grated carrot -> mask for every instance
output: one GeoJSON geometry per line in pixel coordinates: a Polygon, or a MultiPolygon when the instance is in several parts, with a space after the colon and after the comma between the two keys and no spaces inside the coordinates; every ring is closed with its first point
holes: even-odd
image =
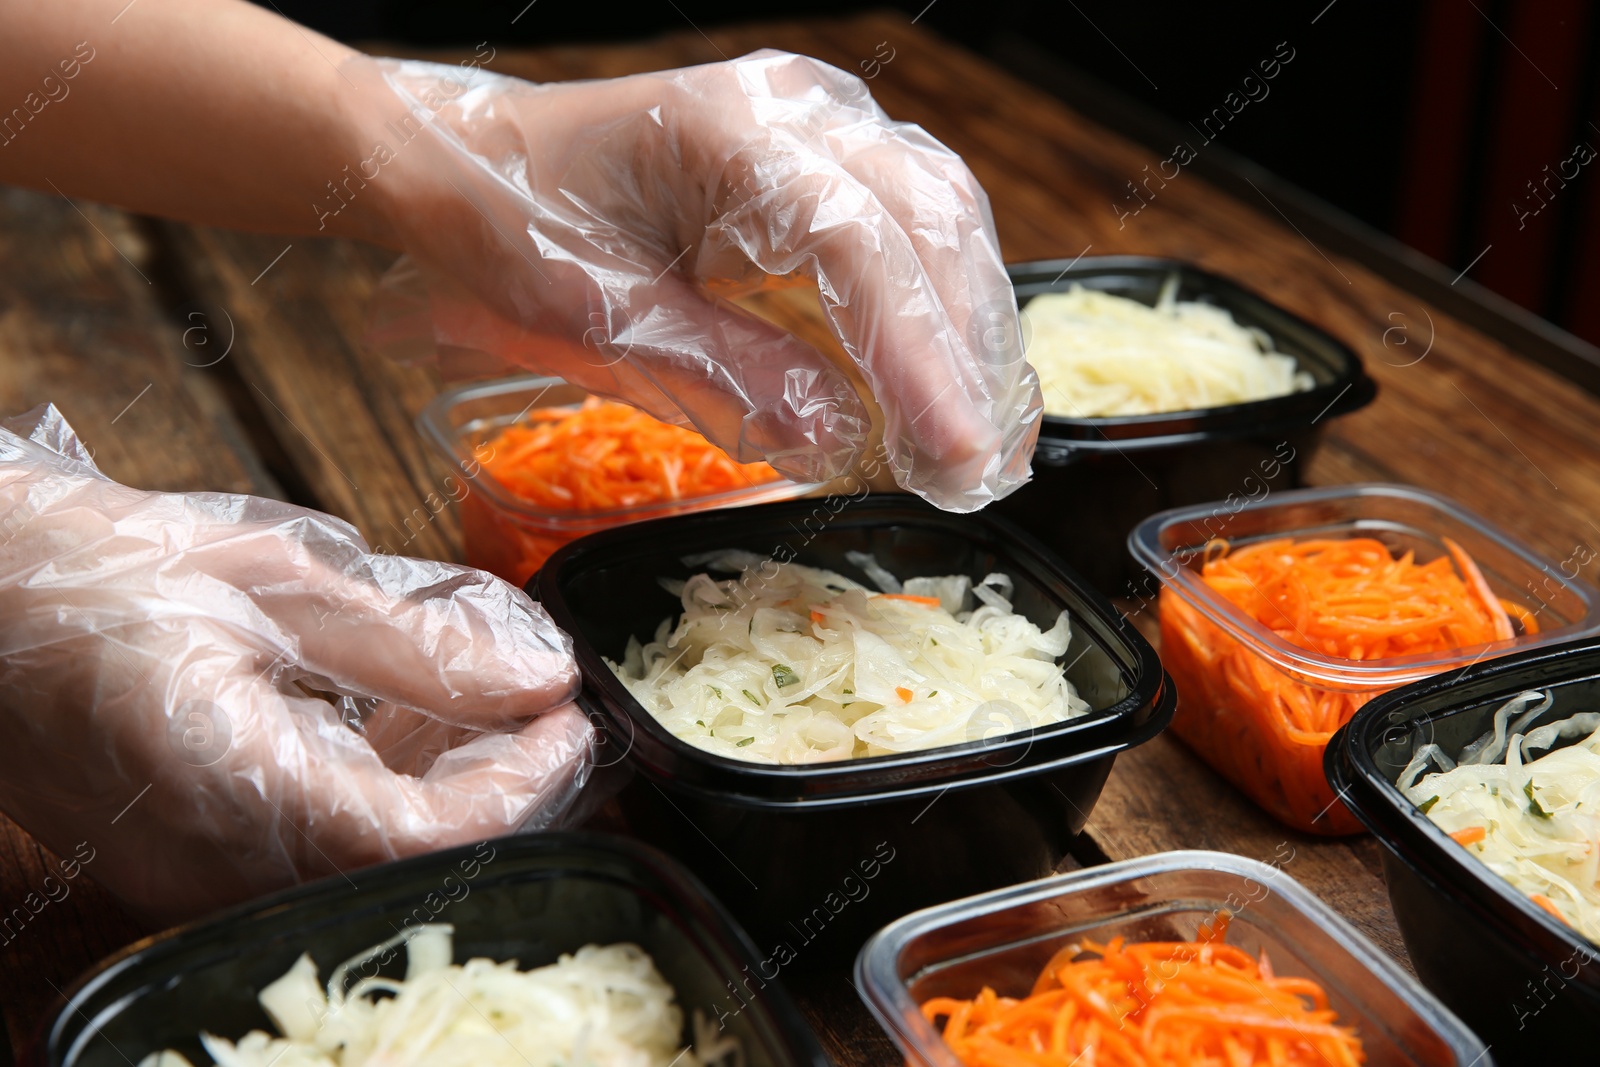
{"type": "Polygon", "coordinates": [[[695,431],[664,423],[625,404],[590,397],[581,406],[542,409],[528,413],[519,423],[506,427],[474,449],[474,456],[494,480],[520,501],[553,514],[546,519],[515,514],[472,492],[460,498],[467,562],[521,586],[555,550],[577,537],[630,520],[633,516],[605,514],[623,509],[711,497],[776,481],[780,476],[766,463],[739,464],[695,431]]]}
{"type": "Polygon", "coordinates": [[[1211,925],[1202,925],[1195,941],[1127,943],[1119,936],[1104,944],[1086,940],[1065,947],[1049,961],[1026,998],[1003,997],[987,986],[972,1000],[936,996],[922,1004],[923,1015],[936,1026],[965,1067],[1065,1067],[1091,1063],[1099,1067],[1179,1067],[1209,1065],[1233,1067],[1354,1067],[1367,1059],[1353,1028],[1339,1025],[1323,987],[1310,979],[1274,976],[1264,954],[1259,960],[1224,941],[1229,919],[1225,911],[1211,925]]]}
{"type": "Polygon", "coordinates": [[[901,593],[885,593],[873,598],[900,600],[919,604],[923,606],[937,608],[943,604],[939,597],[914,595],[901,593]]]}
{"type": "MultiPolygon", "coordinates": [[[[1477,565],[1460,546],[1445,538],[1446,554],[1420,564],[1408,550],[1397,558],[1381,540],[1359,537],[1346,539],[1276,539],[1234,548],[1221,541],[1209,545],[1200,573],[1206,584],[1241,612],[1289,644],[1331,657],[1365,662],[1482,646],[1539,630],[1533,614],[1495,598],[1477,565]]],[[[1362,828],[1327,787],[1321,764],[1326,742],[1363,704],[1387,688],[1341,689],[1307,683],[1287,674],[1212,623],[1167,587],[1160,597],[1163,660],[1181,695],[1174,731],[1275,817],[1301,829],[1327,834],[1358,833],[1362,828]]]]}
{"type": "Polygon", "coordinates": [[[1535,904],[1564,924],[1571,926],[1570,922],[1553,902],[1543,894],[1530,894],[1530,900],[1535,904]]]}
{"type": "Polygon", "coordinates": [[[1482,826],[1472,826],[1451,833],[1450,836],[1459,844],[1463,846],[1469,846],[1485,839],[1486,835],[1486,828],[1482,826]]]}
{"type": "Polygon", "coordinates": [[[915,695],[912,689],[905,687],[897,687],[895,691],[902,701],[908,703],[912,701],[915,695]]]}
{"type": "Polygon", "coordinates": [[[779,474],[763,461],[741,465],[693,430],[664,423],[626,404],[590,397],[580,407],[535,410],[520,423],[503,428],[488,444],[489,458],[482,464],[498,482],[518,498],[541,508],[559,511],[601,511],[718,493],[776,480],[779,474]]]}
{"type": "Polygon", "coordinates": [[[1512,638],[1513,632],[1504,606],[1491,593],[1478,567],[1455,542],[1444,539],[1450,554],[1418,565],[1409,551],[1396,560],[1384,544],[1369,538],[1265,541],[1222,553],[1203,564],[1205,582],[1255,620],[1293,645],[1340,658],[1367,660],[1448,650],[1512,638]]]}

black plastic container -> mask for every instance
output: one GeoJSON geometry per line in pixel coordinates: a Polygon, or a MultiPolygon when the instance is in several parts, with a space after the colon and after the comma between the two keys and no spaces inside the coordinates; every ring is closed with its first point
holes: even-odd
{"type": "Polygon", "coordinates": [[[1419,745],[1435,742],[1451,757],[1492,726],[1493,712],[1513,696],[1530,689],[1552,689],[1555,704],[1529,726],[1600,706],[1600,639],[1590,638],[1481,663],[1401,688],[1371,701],[1329,743],[1324,761],[1329,780],[1348,806],[1386,847],[1383,858],[1392,905],[1416,971],[1424,983],[1491,1045],[1501,1064],[1593,1063],[1593,1037],[1600,1014],[1600,948],[1552,917],[1454,841],[1393,785],[1419,745]]]}
{"type": "Polygon", "coordinates": [[[774,957],[821,963],[854,953],[873,930],[905,910],[1046,874],[1057,865],[1100,794],[1116,753],[1153,737],[1170,721],[1176,699],[1151,646],[1100,597],[1039,544],[990,515],[949,515],[906,496],[766,504],[639,523],[587,537],[557,552],[528,585],[574,642],[585,681],[580,703],[607,735],[601,760],[630,775],[619,799],[630,829],[689,863],[774,957]],[[865,550],[897,576],[1008,573],[1016,581],[1015,609],[1045,627],[1065,608],[1074,625],[1066,675],[1094,711],[1080,719],[998,738],[914,753],[799,766],[762,765],[715,756],[675,738],[636,702],[601,658],[620,659],[629,635],[650,636],[662,619],[682,611],[678,599],[659,588],[658,577],[690,577],[682,556],[727,548],[748,549],[866,579],[845,554],[865,550]]]}
{"type": "MultiPolygon", "coordinates": [[[[538,967],[589,943],[635,942],[646,950],[675,990],[688,1027],[694,1010],[722,1023],[741,1042],[747,1063],[767,1067],[829,1067],[828,1060],[780,986],[753,976],[760,961],[748,939],[697,881],[666,857],[630,840],[573,834],[541,834],[498,839],[319,881],[222,914],[212,920],[136,943],[100,965],[68,991],[68,1002],[45,1024],[22,1062],[40,1067],[125,1067],[164,1047],[182,1051],[197,1065],[211,1062],[196,1040],[200,1030],[236,1039],[255,1027],[275,1032],[255,999],[260,989],[286,972],[302,951],[311,951],[324,981],[336,964],[418,922],[453,923],[456,962],[480,956],[538,967]]],[[[404,975],[404,952],[382,972],[404,975]]]]}
{"type": "Polygon", "coordinates": [[[1142,573],[1125,553],[1124,538],[1139,521],[1157,511],[1236,496],[1241,499],[1301,485],[1304,466],[1319,446],[1328,419],[1359,409],[1372,401],[1377,391],[1355,352],[1332,336],[1233,282],[1178,260],[1138,256],[1108,256],[1015,264],[1007,267],[1021,305],[1040,293],[1065,291],[1075,284],[1154,305],[1167,278],[1178,275],[1177,299],[1210,303],[1227,310],[1239,324],[1264,330],[1316,383],[1311,390],[1242,404],[1150,415],[1091,418],[1044,416],[1029,484],[993,506],[995,510],[1037,536],[1108,596],[1130,595],[1142,573]]]}

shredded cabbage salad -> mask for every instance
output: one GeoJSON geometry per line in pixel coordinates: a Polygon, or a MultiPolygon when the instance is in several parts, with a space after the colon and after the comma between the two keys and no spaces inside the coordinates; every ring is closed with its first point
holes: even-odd
{"type": "Polygon", "coordinates": [[[1135,300],[1074,285],[1068,292],[1039,294],[1021,311],[1032,334],[1026,355],[1039,374],[1046,414],[1077,418],[1148,414],[1207,408],[1279,396],[1311,388],[1314,383],[1291,356],[1275,351],[1271,338],[1263,330],[1239,325],[1226,310],[1209,304],[1176,300],[1177,276],[1168,277],[1154,308],[1135,300]]]}
{"type": "Polygon", "coordinates": [[[1538,905],[1591,940],[1600,942],[1600,755],[1600,712],[1582,712],[1528,729],[1554,702],[1549,691],[1529,691],[1518,695],[1495,711],[1492,728],[1464,749],[1458,763],[1433,744],[1422,745],[1396,782],[1403,794],[1477,858],[1538,905]],[[1551,752],[1552,745],[1575,738],[1581,740],[1551,752]],[[1443,769],[1417,779],[1431,763],[1443,769]]]}
{"type": "Polygon", "coordinates": [[[992,573],[975,585],[967,576],[920,577],[901,582],[869,556],[853,553],[850,560],[880,587],[878,592],[831,571],[790,563],[779,565],[751,552],[723,551],[685,559],[686,565],[739,576],[721,581],[702,571],[682,583],[663,579],[663,585],[682,599],[682,616],[663,620],[650,642],[631,637],[621,663],[606,661],[636,699],[674,735],[711,753],[756,763],[799,764],[905,752],[981,740],[1082,715],[1089,711],[1057,662],[1071,643],[1068,615],[1063,611],[1047,632],[1011,609],[1012,579],[992,573]]]}
{"type": "MultiPolygon", "coordinates": [[[[218,1067],[400,1067],[696,1067],[726,1059],[743,1064],[738,1042],[696,1014],[696,1046],[686,1050],[681,1044],[683,1020],[672,989],[643,950],[634,944],[588,945],[550,965],[520,972],[515,961],[500,963],[479,957],[459,966],[451,963],[453,927],[447,924],[419,925],[338,965],[323,988],[314,962],[304,953],[285,975],[262,990],[257,999],[282,1036],[256,1030],[236,1042],[202,1032],[199,1039],[218,1067]],[[404,981],[373,975],[350,980],[352,974],[403,942],[408,950],[404,981]]],[[[147,1055],[138,1067],[190,1067],[185,1056],[170,1050],[147,1055]]]]}

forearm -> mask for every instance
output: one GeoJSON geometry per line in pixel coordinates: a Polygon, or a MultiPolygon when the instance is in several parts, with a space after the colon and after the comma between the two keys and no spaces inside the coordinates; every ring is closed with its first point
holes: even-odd
{"type": "Polygon", "coordinates": [[[336,234],[393,244],[393,238],[376,198],[357,199],[333,215],[322,208],[332,202],[329,186],[362,159],[361,138],[348,116],[359,110],[358,91],[339,69],[352,50],[253,5],[229,0],[13,0],[0,6],[0,181],[115,204],[131,210],[200,223],[271,232],[336,234]]]}

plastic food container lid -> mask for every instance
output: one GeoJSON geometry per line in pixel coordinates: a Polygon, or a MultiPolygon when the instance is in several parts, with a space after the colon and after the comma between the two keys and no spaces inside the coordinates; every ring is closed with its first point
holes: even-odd
{"type": "Polygon", "coordinates": [[[1076,285],[1154,305],[1166,280],[1175,274],[1179,279],[1177,299],[1211,304],[1228,311],[1239,324],[1260,329],[1272,337],[1276,350],[1292,356],[1315,381],[1310,390],[1231,405],[1147,415],[1076,417],[1045,414],[1041,426],[1038,456],[1046,462],[1069,462],[1072,451],[1124,451],[1300,431],[1311,423],[1355,411],[1374,400],[1377,388],[1354,351],[1331,335],[1230,280],[1176,259],[1140,256],[1107,256],[1013,264],[1006,267],[1022,306],[1039,294],[1065,291],[1076,285]]]}
{"type": "Polygon", "coordinates": [[[674,988],[687,1024],[696,1008],[739,1038],[748,1067],[830,1067],[826,1056],[782,988],[770,983],[736,998],[734,981],[745,982],[763,957],[700,883],[677,863],[639,842],[593,835],[544,833],[503,838],[366,869],[295,888],[134,944],[106,960],[69,989],[64,1006],[44,1023],[21,1063],[43,1067],[98,1067],[140,1062],[147,1053],[173,1047],[206,1063],[196,1037],[201,1030],[236,1039],[252,1028],[270,1028],[255,1000],[260,988],[281,976],[303,951],[312,953],[324,983],[337,963],[420,922],[453,923],[456,962],[475,956],[518,960],[522,968],[543,965],[588,943],[635,942],[645,949],[674,988]]]}
{"type": "Polygon", "coordinates": [[[960,1067],[960,1062],[920,1011],[919,1002],[935,995],[971,997],[987,984],[1003,995],[1025,995],[1044,964],[1062,946],[1086,935],[1103,941],[1117,934],[1137,939],[1192,937],[1195,924],[1225,909],[1232,913],[1227,940],[1250,951],[1267,950],[1277,973],[1308,976],[1325,987],[1342,1023],[1357,1026],[1371,1064],[1418,1064],[1424,1067],[1487,1067],[1493,1063],[1483,1043],[1425,989],[1351,926],[1279,867],[1220,852],[1177,850],[1060,875],[915,912],[882,929],[860,950],[855,969],[859,994],[914,1067],[960,1067]]]}
{"type": "Polygon", "coordinates": [[[1016,778],[1102,758],[1150,738],[1170,721],[1176,698],[1151,645],[1103,598],[1033,539],[993,516],[947,514],[909,496],[886,495],[766,504],[662,519],[593,534],[558,550],[528,584],[528,590],[574,640],[575,655],[585,680],[579,703],[599,722],[635,767],[650,778],[750,807],[820,806],[905,797],[1016,778]],[[866,551],[900,577],[966,573],[977,579],[994,570],[1009,573],[1016,582],[1015,609],[1047,628],[1062,609],[1069,611],[1074,639],[1065,656],[1069,677],[1093,709],[1088,715],[1059,724],[926,751],[802,765],[769,765],[730,759],[701,750],[674,736],[634,699],[602,658],[620,659],[629,635],[649,637],[663,618],[681,613],[680,602],[659,588],[658,577],[687,577],[700,569],[682,565],[684,555],[736,547],[835,570],[872,585],[845,557],[847,550],[866,551]]]}
{"type": "Polygon", "coordinates": [[[1394,687],[1457,667],[1485,655],[1550,644],[1600,630],[1594,589],[1560,575],[1555,567],[1481,517],[1445,497],[1419,488],[1383,482],[1278,492],[1257,501],[1219,502],[1169,510],[1150,517],[1129,534],[1128,546],[1134,557],[1209,621],[1278,668],[1302,681],[1334,688],[1372,689],[1394,687]],[[1549,598],[1537,593],[1541,632],[1486,646],[1361,662],[1319,653],[1291,644],[1243,613],[1204,581],[1196,568],[1207,544],[1217,537],[1238,545],[1290,536],[1305,537],[1367,536],[1423,549],[1429,556],[1443,553],[1441,537],[1452,537],[1469,553],[1497,595],[1526,602],[1526,587],[1535,580],[1545,582],[1549,598]]]}

